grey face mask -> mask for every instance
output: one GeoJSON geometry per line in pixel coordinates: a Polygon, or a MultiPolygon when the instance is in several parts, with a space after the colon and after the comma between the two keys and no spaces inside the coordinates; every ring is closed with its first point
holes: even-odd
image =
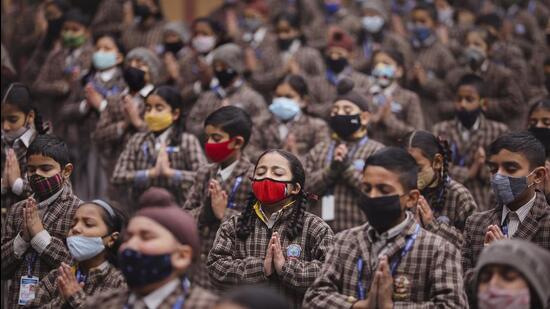
{"type": "Polygon", "coordinates": [[[527,178],[530,174],[527,176],[520,177],[516,177],[506,176],[498,173],[491,177],[491,185],[494,192],[496,196],[497,202],[501,204],[507,205],[511,203],[517,199],[524,191],[530,187],[527,182],[527,178]]]}

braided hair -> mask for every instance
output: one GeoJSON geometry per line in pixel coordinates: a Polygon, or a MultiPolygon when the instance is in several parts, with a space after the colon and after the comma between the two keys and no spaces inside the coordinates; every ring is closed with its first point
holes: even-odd
{"type": "Polygon", "coordinates": [[[438,175],[438,184],[436,188],[436,195],[437,199],[433,205],[430,205],[435,209],[440,209],[444,207],[448,189],[448,179],[449,161],[451,158],[451,152],[449,144],[445,139],[435,137],[431,132],[418,130],[420,131],[414,131],[406,135],[404,141],[407,141],[403,146],[409,149],[412,148],[418,148],[421,152],[423,156],[433,162],[437,154],[439,154],[443,157],[442,164],[442,169],[438,175]]]}
{"type": "Polygon", "coordinates": [[[34,125],[36,132],[40,135],[44,134],[48,131],[48,127],[44,127],[42,118],[37,109],[32,102],[32,96],[30,91],[28,87],[23,83],[15,82],[10,85],[3,96],[2,101],[2,105],[6,104],[17,108],[27,116],[32,110],[35,114],[34,121],[34,125]]]}
{"type": "MultiPolygon", "coordinates": [[[[294,212],[290,215],[290,219],[286,226],[284,233],[289,240],[293,240],[302,232],[304,224],[305,209],[308,202],[308,196],[303,189],[305,184],[305,171],[299,159],[291,153],[283,150],[276,149],[266,151],[259,157],[257,162],[260,162],[262,157],[269,153],[277,153],[286,159],[289,163],[292,175],[292,182],[300,184],[301,189],[300,193],[294,198],[295,203],[292,207],[294,212]]],[[[238,218],[237,227],[237,237],[242,240],[246,240],[254,228],[255,221],[257,217],[254,212],[254,206],[258,201],[252,192],[250,192],[247,204],[245,209],[238,218]]]]}
{"type": "Polygon", "coordinates": [[[163,85],[156,88],[147,95],[146,99],[152,95],[156,95],[160,97],[172,108],[172,112],[175,112],[176,109],[179,110],[180,114],[177,120],[175,120],[171,127],[172,127],[172,131],[169,138],[169,142],[168,146],[172,146],[177,147],[181,142],[182,135],[184,131],[184,118],[182,114],[183,110],[183,102],[181,97],[179,93],[175,87],[170,86],[166,85],[163,85]]]}

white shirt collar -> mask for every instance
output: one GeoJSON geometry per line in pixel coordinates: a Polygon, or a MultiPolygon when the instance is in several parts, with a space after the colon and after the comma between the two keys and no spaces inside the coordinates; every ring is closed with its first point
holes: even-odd
{"type": "Polygon", "coordinates": [[[367,235],[372,243],[376,242],[381,240],[388,241],[392,239],[401,233],[409,222],[409,221],[413,219],[413,218],[412,214],[408,211],[406,211],[406,218],[400,223],[387,231],[380,234],[371,226],[369,226],[369,230],[373,229],[371,230],[374,232],[368,232],[367,235]]]}
{"type": "MultiPolygon", "coordinates": [[[[180,279],[176,278],[154,291],[150,293],[142,299],[148,309],[157,309],[168,296],[177,288],[178,284],[180,284],[180,279]]],[[[140,298],[135,293],[131,293],[128,300],[129,304],[133,304],[140,298]]]]}
{"type": "Polygon", "coordinates": [[[24,145],[27,149],[29,147],[31,140],[34,136],[36,132],[37,131],[33,128],[30,128],[18,138],[14,141],[15,144],[15,141],[20,140],[24,145]]]}
{"type": "Polygon", "coordinates": [[[220,170],[219,168],[218,173],[223,181],[226,181],[234,170],[237,165],[239,161],[240,160],[234,160],[236,161],[232,163],[228,166],[223,169],[220,166],[220,170]]]}
{"type": "MultiPolygon", "coordinates": [[[[532,199],[529,201],[524,205],[517,209],[515,212],[518,216],[520,222],[523,222],[529,213],[531,209],[534,205],[534,203],[536,199],[536,193],[535,193],[532,199]]],[[[503,208],[501,219],[501,224],[504,224],[507,216],[509,212],[513,212],[505,205],[503,208]]]]}
{"type": "Polygon", "coordinates": [[[98,72],[98,76],[101,81],[104,82],[108,82],[108,81],[112,80],[116,73],[118,68],[116,65],[115,67],[102,71],[98,72]]]}
{"type": "Polygon", "coordinates": [[[168,145],[168,139],[170,136],[172,129],[171,127],[167,129],[155,138],[155,150],[160,150],[160,147],[163,142],[166,145],[168,145]]]}
{"type": "Polygon", "coordinates": [[[246,42],[247,41],[251,42],[249,43],[251,47],[256,48],[261,44],[264,39],[267,32],[267,28],[265,27],[261,27],[253,33],[245,33],[243,37],[243,38],[246,42]]]}
{"type": "Polygon", "coordinates": [[[145,97],[154,89],[154,85],[150,84],[148,84],[142,88],[139,92],[139,95],[143,96],[141,97],[145,97]]]}

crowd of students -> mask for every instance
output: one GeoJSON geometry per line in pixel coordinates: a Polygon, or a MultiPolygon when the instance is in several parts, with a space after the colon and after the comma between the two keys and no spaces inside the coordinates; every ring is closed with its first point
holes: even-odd
{"type": "Polygon", "coordinates": [[[2,219],[1,252],[2,308],[227,308],[463,308],[497,309],[550,308],[550,2],[542,0],[425,1],[417,0],[259,0],[225,1],[208,15],[187,23],[166,20],[159,0],[43,1],[3,1],[2,17],[1,106],[2,219]]]}

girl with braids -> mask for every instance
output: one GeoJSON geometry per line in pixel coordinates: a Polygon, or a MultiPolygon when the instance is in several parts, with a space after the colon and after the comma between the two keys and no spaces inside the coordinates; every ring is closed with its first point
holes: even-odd
{"type": "Polygon", "coordinates": [[[425,229],[443,237],[460,248],[463,242],[462,233],[467,218],[476,210],[477,206],[470,192],[464,186],[450,178],[448,174],[451,153],[447,142],[426,131],[413,131],[404,137],[403,145],[417,162],[419,169],[417,185],[422,195],[419,199],[416,211],[420,221],[425,229]]]}
{"type": "Polygon", "coordinates": [[[1,147],[1,166],[2,170],[1,193],[1,201],[2,207],[8,207],[26,198],[30,195],[31,191],[25,176],[27,170],[26,157],[27,148],[37,135],[46,133],[42,120],[36,108],[34,107],[29,89],[23,83],[12,83],[8,88],[1,102],[1,122],[2,126],[1,147]]]}
{"type": "Polygon", "coordinates": [[[149,131],[137,133],[131,138],[118,160],[113,175],[112,182],[122,190],[128,192],[130,197],[130,202],[136,201],[138,196],[147,188],[151,186],[162,187],[172,192],[179,202],[185,200],[186,193],[195,180],[196,172],[199,167],[207,163],[198,140],[193,135],[183,132],[182,100],[177,90],[170,86],[160,86],[152,91],[145,99],[145,112],[144,119],[149,131]]]}
{"type": "Polygon", "coordinates": [[[71,255],[76,262],[72,267],[62,262],[60,267],[51,271],[47,276],[43,278],[37,287],[35,299],[26,307],[33,308],[81,308],[87,300],[92,298],[102,292],[117,288],[126,288],[126,282],[123,275],[117,268],[117,253],[122,241],[121,234],[126,222],[126,215],[118,208],[102,200],[94,200],[79,206],[76,211],[66,241],[71,255]]]}
{"type": "Polygon", "coordinates": [[[250,196],[246,209],[239,215],[235,216],[221,224],[213,247],[207,259],[207,266],[214,285],[221,290],[240,285],[246,285],[267,283],[276,287],[286,296],[293,301],[294,308],[300,308],[306,290],[320,274],[322,264],[333,239],[333,233],[329,226],[321,219],[305,210],[308,200],[308,194],[304,192],[305,178],[304,168],[296,156],[283,150],[269,150],[261,155],[255,167],[252,185],[253,195],[250,196]]]}

